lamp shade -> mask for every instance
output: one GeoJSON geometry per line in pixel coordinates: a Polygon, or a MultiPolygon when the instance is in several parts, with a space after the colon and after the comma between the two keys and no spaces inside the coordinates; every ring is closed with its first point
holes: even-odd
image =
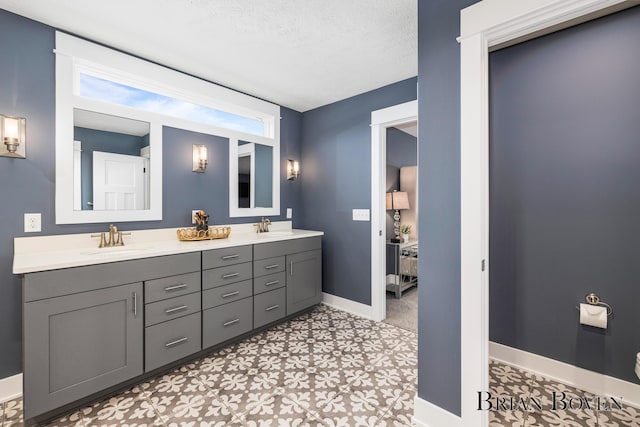
{"type": "Polygon", "coordinates": [[[393,209],[398,210],[405,210],[410,209],[409,201],[408,198],[408,194],[405,192],[395,192],[393,193],[392,194],[392,199],[393,209]]]}
{"type": "Polygon", "coordinates": [[[395,191],[391,193],[386,193],[386,210],[405,210],[410,209],[408,197],[408,193],[404,192],[395,191]]]}

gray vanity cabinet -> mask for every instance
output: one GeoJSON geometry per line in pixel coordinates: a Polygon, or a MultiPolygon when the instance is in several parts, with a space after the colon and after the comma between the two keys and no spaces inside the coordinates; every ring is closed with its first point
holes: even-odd
{"type": "Polygon", "coordinates": [[[287,315],[292,314],[301,310],[319,303],[322,301],[322,257],[321,250],[312,250],[289,255],[286,256],[288,269],[287,279],[287,315]]]}
{"type": "MultiPolygon", "coordinates": [[[[306,238],[268,243],[254,245],[254,266],[260,266],[253,271],[260,271],[269,272],[265,268],[274,265],[280,265],[280,261],[284,258],[286,290],[286,311],[283,311],[282,317],[289,315],[310,307],[322,301],[322,270],[321,237],[306,238]]],[[[257,303],[255,309],[255,319],[264,319],[275,320],[273,314],[266,313],[266,309],[277,310],[270,307],[277,305],[277,295],[281,294],[275,290],[270,290],[259,298],[263,301],[270,299],[269,304],[265,304],[265,308],[259,307],[257,303]]],[[[280,279],[274,275],[272,281],[270,276],[268,281],[264,284],[261,281],[258,287],[254,281],[254,293],[265,291],[264,285],[267,283],[274,283],[274,288],[280,279]]],[[[275,267],[272,269],[277,271],[280,269],[275,267]]]]}
{"type": "Polygon", "coordinates": [[[90,395],[143,373],[143,335],[142,282],[130,284],[24,303],[24,384],[25,418],[29,419],[37,415],[90,395]]]}

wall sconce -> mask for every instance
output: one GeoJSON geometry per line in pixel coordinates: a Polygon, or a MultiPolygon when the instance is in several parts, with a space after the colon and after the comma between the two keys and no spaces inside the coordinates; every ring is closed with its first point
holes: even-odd
{"type": "Polygon", "coordinates": [[[205,172],[208,162],[208,151],[206,145],[202,145],[192,144],[193,156],[193,166],[192,171],[201,173],[205,172]]]}
{"type": "Polygon", "coordinates": [[[0,156],[3,156],[17,158],[26,158],[26,140],[25,136],[26,128],[26,120],[25,118],[0,115],[0,134],[2,138],[2,144],[0,147],[0,156]]]}
{"type": "Polygon", "coordinates": [[[288,159],[287,164],[287,179],[289,180],[293,180],[299,177],[300,171],[299,162],[294,160],[288,159]]]}

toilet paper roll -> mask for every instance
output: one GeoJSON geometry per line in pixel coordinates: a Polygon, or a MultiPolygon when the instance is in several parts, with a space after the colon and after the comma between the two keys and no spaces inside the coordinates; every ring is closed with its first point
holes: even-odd
{"type": "Polygon", "coordinates": [[[586,325],[606,329],[607,327],[607,308],[602,306],[598,306],[587,304],[580,304],[580,323],[586,325]]]}

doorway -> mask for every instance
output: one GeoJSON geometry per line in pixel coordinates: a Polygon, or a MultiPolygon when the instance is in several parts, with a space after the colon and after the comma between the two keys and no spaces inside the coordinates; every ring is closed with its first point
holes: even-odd
{"type": "MultiPolygon", "coordinates": [[[[386,221],[387,217],[386,202],[387,185],[386,181],[387,155],[387,130],[390,128],[406,126],[412,123],[417,123],[418,109],[417,100],[374,111],[371,114],[372,145],[371,214],[371,274],[372,282],[371,291],[372,311],[371,316],[374,321],[381,321],[385,319],[387,310],[386,297],[387,292],[386,251],[387,242],[386,221]]],[[[416,195],[417,193],[417,180],[416,182],[416,195]]]]}

